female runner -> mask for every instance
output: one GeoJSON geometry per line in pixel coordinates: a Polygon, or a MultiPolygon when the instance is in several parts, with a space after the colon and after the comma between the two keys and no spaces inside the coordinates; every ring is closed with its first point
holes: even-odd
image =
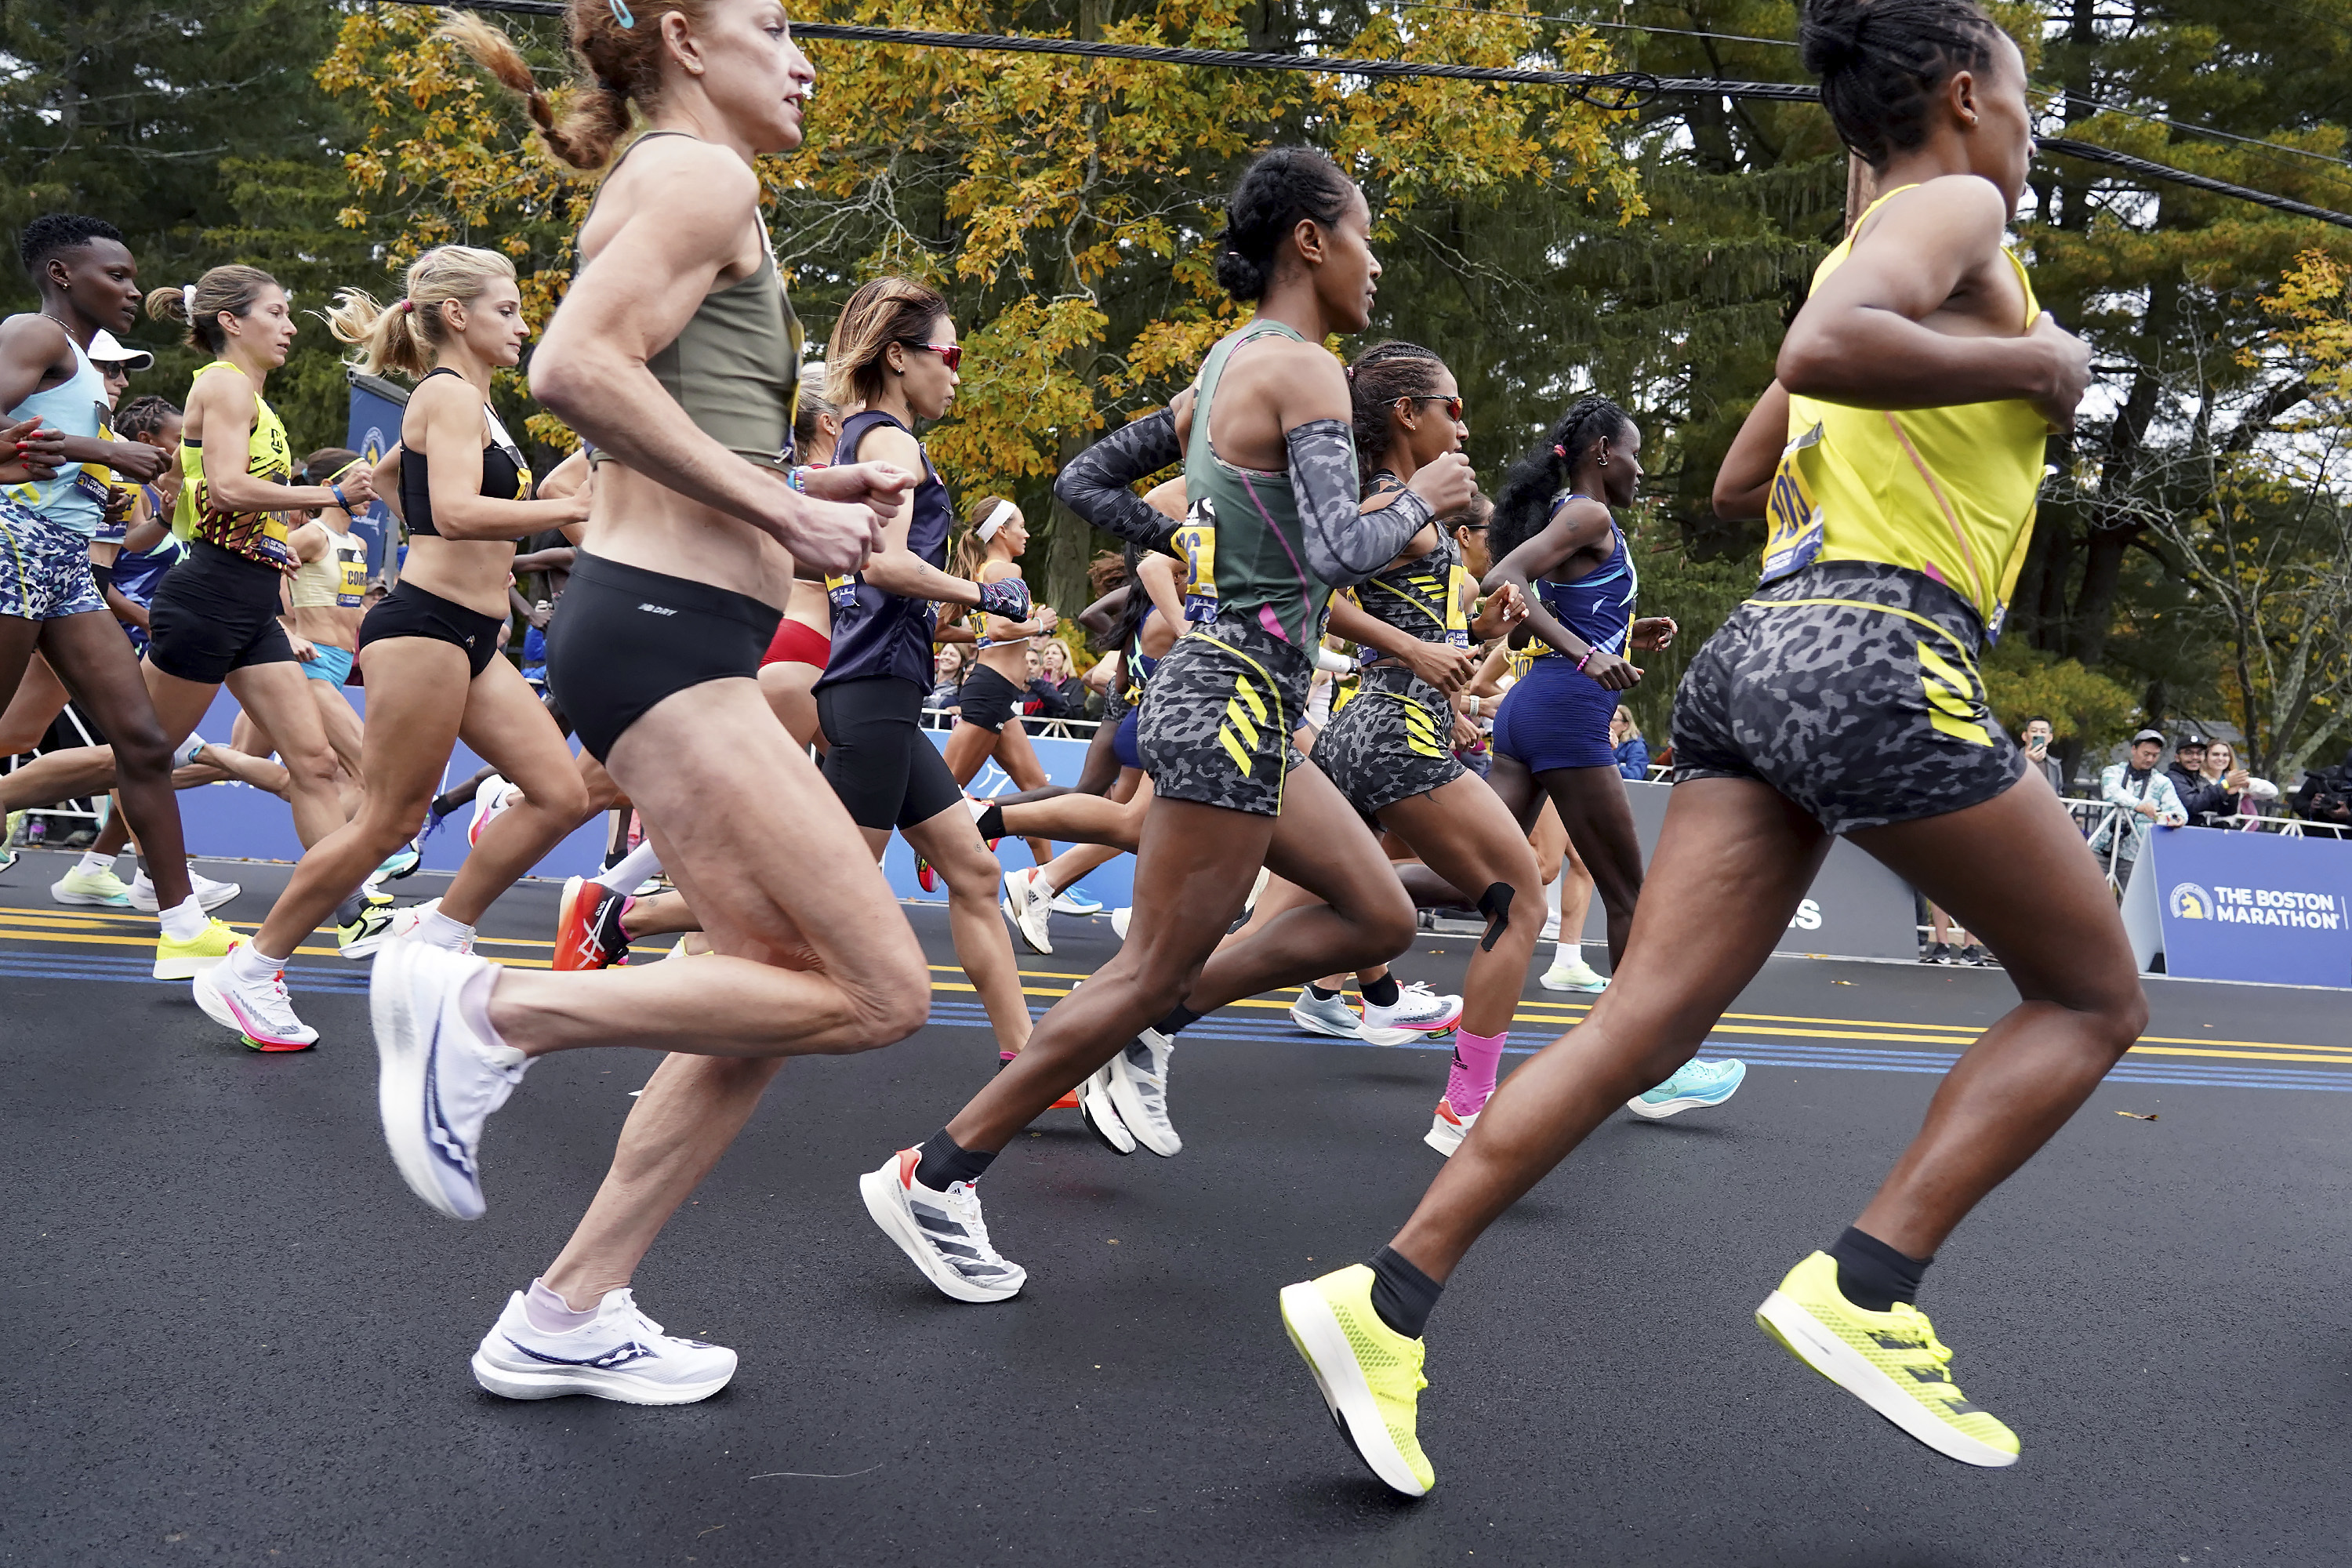
{"type": "Polygon", "coordinates": [[[1813,0],[1801,21],[1802,49],[1842,139],[1873,168],[1881,196],[1822,265],[1779,353],[1780,387],[1759,404],[1717,479],[1717,505],[1732,516],[1770,515],[1764,584],[1697,654],[1674,705],[1676,784],[1624,964],[1581,1026],[1516,1070],[1402,1230],[1374,1260],[1283,1291],[1282,1315],[1335,1417],[1383,1482],[1415,1496],[1433,1481],[1414,1434],[1423,1325],[1444,1280],[1484,1229],[1580,1142],[1629,1094],[1687,1058],[1776,945],[1830,845],[1843,832],[1986,939],[2025,999],[1971,1046],[1937,1090],[1920,1131],[1851,1228],[1794,1268],[1758,1310],[1760,1326],[1801,1359],[1939,1453],[1978,1466],[2013,1464],[2017,1436],[1960,1394],[1945,1344],[1913,1302],[1927,1263],[1966,1214],[2056,1132],[2140,1033],[2147,1009],[2114,902],[2077,827],[1989,711],[1976,661],[2030,540],[2047,430],[2069,426],[2090,374],[2089,348],[2038,310],[2024,268],[2002,235],[2031,164],[2032,115],[2019,49],[1968,0],[1813,0]],[[2036,898],[2014,897],[2018,866],[2036,868],[2036,898]]]}
{"type": "MultiPolygon", "coordinates": [[[[994,760],[1020,791],[1036,790],[1049,782],[1018,715],[1027,692],[1025,660],[1034,638],[1052,633],[1059,619],[1049,606],[1032,605],[1027,615],[1014,621],[973,608],[967,616],[976,658],[962,681],[957,721],[943,750],[949,771],[961,793],[988,761],[994,760]]],[[[1016,504],[1002,497],[984,496],[967,510],[967,531],[955,545],[948,569],[953,576],[975,582],[991,583],[1023,577],[1018,563],[1029,538],[1024,518],[1016,504]]],[[[1029,849],[1040,867],[1054,858],[1049,841],[1030,839],[1029,849]]]]}
{"type": "Polygon", "coordinates": [[[1021,1289],[1024,1273],[988,1247],[972,1184],[1006,1142],[1056,1100],[1100,1069],[1108,1099],[1135,1140],[1166,1156],[1182,1146],[1165,1113],[1165,1078],[1173,1034],[1193,1019],[1238,997],[1392,958],[1412,940],[1413,913],[1377,843],[1326,776],[1290,751],[1331,590],[1375,573],[1436,514],[1465,503],[1474,484],[1467,462],[1452,454],[1424,468],[1389,504],[1360,516],[1347,380],[1322,339],[1366,325],[1378,278],[1365,196],[1328,158],[1307,149],[1276,149],[1254,161],[1234,194],[1216,268],[1233,298],[1256,306],[1250,322],[1217,344],[1179,405],[1110,435],[1063,472],[1056,491],[1082,518],[1131,542],[1161,540],[1166,521],[1126,486],[1183,458],[1187,487],[1188,613],[1195,626],[1156,668],[1138,730],[1139,752],[1157,785],[1138,854],[1135,929],[1110,963],[1047,1014],[1026,1050],[923,1146],[900,1151],[860,1181],[869,1214],[936,1286],[960,1300],[1003,1300],[1021,1289]],[[1327,900],[1289,913],[1247,947],[1210,956],[1265,865],[1327,900]]]}
{"type": "MultiPolygon", "coordinates": [[[[352,513],[331,505],[289,533],[289,548],[298,563],[286,587],[295,637],[309,647],[296,649],[328,737],[345,774],[346,814],[357,805],[351,793],[362,775],[362,724],[342,691],[352,669],[367,579],[367,542],[352,531],[352,513]]],[[[345,448],[327,448],[311,454],[302,465],[306,482],[324,488],[338,484],[362,458],[345,448]]]]}
{"type": "Polygon", "coordinates": [[[400,582],[367,616],[355,641],[368,695],[361,815],[308,851],[247,949],[196,986],[205,1010],[258,1050],[303,1049],[317,1034],[294,1015],[278,973],[298,943],[332,913],[346,956],[363,956],[382,943],[393,916],[354,899],[370,874],[417,833],[457,738],[521,788],[522,797],[476,844],[437,908],[418,918],[419,941],[462,947],[481,910],[578,824],[587,802],[572,754],[544,705],[498,648],[516,538],[582,521],[587,510],[577,499],[530,501],[530,472],[488,403],[493,370],[518,363],[528,331],[511,262],[499,252],[455,246],[428,249],[408,268],[403,300],[386,309],[360,290],[343,290],[329,320],[338,339],[359,346],[362,373],[398,372],[417,383],[402,416],[400,490],[410,545],[400,582]]]}
{"type": "MultiPolygon", "coordinates": [[[[793,739],[803,746],[822,742],[814,688],[825,668],[831,645],[831,609],[823,583],[795,578],[777,634],[762,658],[758,677],[762,690],[793,739]]],[[[803,384],[798,390],[799,404],[794,421],[794,448],[801,461],[814,468],[831,464],[842,428],[840,412],[813,386],[803,384]]]]}
{"type": "Polygon", "coordinates": [[[786,469],[801,343],[761,217],[756,157],[798,146],[811,68],[775,0],[573,0],[568,35],[581,79],[560,121],[505,35],[467,19],[451,32],[527,103],[551,151],[575,168],[603,169],[637,110],[651,124],[608,172],[577,239],[583,264],[532,361],[533,392],[597,449],[589,521],[549,647],[549,682],[587,748],[644,814],[667,867],[693,900],[719,952],[693,962],[563,973],[508,969],[419,942],[390,942],[376,958],[372,988],[384,1132],[404,1178],[432,1207],[457,1218],[483,1212],[476,1154],[483,1125],[539,1053],[614,1043],[669,1053],[630,1110],[612,1172],[572,1241],[541,1279],[513,1295],[473,1360],[478,1383],[510,1398],[581,1393],[636,1403],[689,1403],[724,1387],[735,1367],[731,1350],[667,1335],[634,1304],[629,1279],[664,1222],[719,1160],[785,1056],[866,1049],[904,1037],[926,1018],[929,977],[919,945],[849,816],[768,707],[755,677],[795,574],[856,571],[913,479],[877,465],[786,469]]]}

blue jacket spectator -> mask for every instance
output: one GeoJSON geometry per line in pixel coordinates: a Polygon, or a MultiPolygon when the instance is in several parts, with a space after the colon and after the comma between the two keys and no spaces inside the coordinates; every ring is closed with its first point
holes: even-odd
{"type": "Polygon", "coordinates": [[[1617,768],[1622,777],[1633,780],[1646,779],[1651,762],[1649,751],[1630,709],[1621,704],[1616,710],[1610,723],[1610,738],[1617,768]]]}

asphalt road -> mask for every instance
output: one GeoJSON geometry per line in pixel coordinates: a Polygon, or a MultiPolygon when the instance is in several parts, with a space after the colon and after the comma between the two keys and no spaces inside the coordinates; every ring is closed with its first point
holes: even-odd
{"type": "MultiPolygon", "coordinates": [[[[1441,1477],[1428,1500],[1401,1503],[1365,1476],[1333,1432],[1275,1316],[1278,1287],[1370,1253],[1400,1222],[1439,1163],[1418,1141],[1445,1071],[1443,1050],[1377,1050],[1293,1034],[1276,1000],[1229,1009],[1186,1036],[1172,1080],[1182,1156],[1116,1158],[1053,1112],[986,1179],[992,1232],[1031,1277],[1014,1302],[975,1308],[941,1299],[868,1223],[854,1178],[939,1126],[993,1067],[993,1048],[949,966],[928,1028],[885,1052],[796,1063],[636,1280],[655,1318],[742,1353],[734,1385],[703,1405],[650,1411],[576,1399],[513,1405],[476,1390],[465,1363],[502,1301],[551,1257],[593,1188],[649,1059],[625,1051],[577,1051],[540,1063],[485,1141],[488,1216],[470,1226],[437,1219],[404,1189],[380,1143],[361,967],[305,953],[289,979],[323,1043],[302,1057],[256,1057],[143,970],[151,923],[54,908],[44,889],[65,858],[33,853],[0,877],[0,1225],[15,1346],[0,1373],[0,1562],[33,1563],[1256,1563],[2316,1564],[2346,1562],[2352,1320],[2346,1289],[2352,1017],[2342,994],[2157,982],[2149,1038],[2044,1153],[1962,1227],[1923,1294],[1969,1394],[2021,1432],[2023,1462],[1985,1473],[1939,1459],[1799,1366],[1755,1329],[1751,1310],[1790,1264],[1847,1224],[1917,1121],[1941,1068],[2011,996],[2000,973],[1784,958],[1759,976],[1718,1036],[1752,1070],[1731,1105],[1662,1125],[1612,1122],[1496,1227],[1456,1278],[1433,1321],[1421,1431],[1441,1477]]],[[[555,890],[527,885],[493,910],[486,952],[543,964],[555,890]]],[[[1060,921],[1061,952],[1024,963],[1039,1008],[1112,951],[1107,922],[1060,921]]],[[[1458,978],[1467,941],[1430,938],[1399,966],[1408,978],[1458,978]]],[[[1536,1046],[1580,1011],[1535,991],[1514,1033],[1536,1046]]],[[[257,923],[283,868],[236,867],[249,891],[223,916],[257,923]]],[[[953,964],[938,910],[910,911],[938,964],[953,964]]]]}

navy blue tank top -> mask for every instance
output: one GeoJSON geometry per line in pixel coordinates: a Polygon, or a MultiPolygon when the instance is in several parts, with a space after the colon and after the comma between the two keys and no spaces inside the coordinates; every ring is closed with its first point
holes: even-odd
{"type": "MultiPolygon", "coordinates": [[[[932,637],[936,608],[929,601],[888,595],[867,584],[861,574],[853,581],[854,603],[836,596],[832,613],[832,647],[817,689],[847,680],[887,677],[908,680],[928,693],[933,682],[932,637]]],[[[923,453],[923,477],[912,494],[908,548],[937,569],[945,569],[952,510],[946,487],[923,453]]],[[[866,409],[845,420],[836,448],[837,464],[856,463],[863,437],[879,425],[906,428],[888,413],[866,409]]]]}
{"type": "MultiPolygon", "coordinates": [[[[1567,584],[1538,579],[1535,585],[1549,613],[1592,647],[1621,657],[1625,654],[1638,592],[1638,576],[1624,536],[1612,521],[1613,552],[1593,572],[1567,584]]],[[[1556,500],[1552,510],[1570,499],[1591,499],[1564,494],[1556,500]]],[[[1557,653],[1547,646],[1542,654],[1557,653]]]]}

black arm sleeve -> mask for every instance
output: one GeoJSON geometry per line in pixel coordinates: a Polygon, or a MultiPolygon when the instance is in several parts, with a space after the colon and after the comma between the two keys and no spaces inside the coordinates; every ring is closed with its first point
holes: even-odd
{"type": "Polygon", "coordinates": [[[1055,482],[1055,494],[1080,518],[1119,539],[1149,548],[1160,548],[1177,526],[1133,493],[1130,484],[1183,459],[1171,412],[1163,409],[1102,437],[1065,468],[1055,482]]]}
{"type": "Polygon", "coordinates": [[[1328,584],[1339,588],[1360,583],[1388,564],[1431,520],[1432,510],[1422,497],[1408,489],[1388,506],[1368,513],[1360,510],[1356,456],[1349,426],[1331,419],[1318,419],[1292,428],[1286,433],[1291,486],[1299,509],[1310,569],[1328,584]]]}

